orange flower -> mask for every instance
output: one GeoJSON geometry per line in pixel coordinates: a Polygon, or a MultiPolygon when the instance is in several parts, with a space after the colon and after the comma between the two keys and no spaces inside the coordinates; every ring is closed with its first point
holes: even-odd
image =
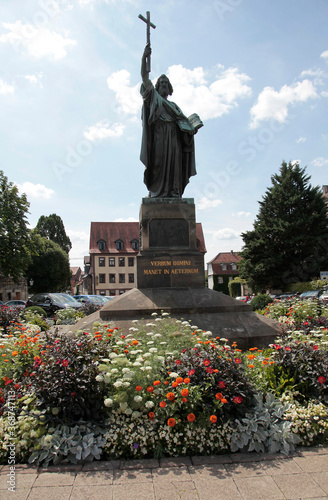
{"type": "Polygon", "coordinates": [[[159,405],[161,408],[165,408],[166,406],[166,402],[165,401],[161,401],[159,404],[159,405]]]}
{"type": "Polygon", "coordinates": [[[151,420],[154,419],[155,415],[154,412],[149,412],[149,417],[151,420]]]}
{"type": "Polygon", "coordinates": [[[247,355],[247,357],[249,360],[253,360],[256,356],[252,354],[253,355],[247,355]]]}
{"type": "Polygon", "coordinates": [[[222,397],[221,401],[223,404],[227,403],[227,399],[223,398],[222,397]]]}
{"type": "Polygon", "coordinates": [[[176,381],[172,383],[172,387],[175,388],[179,385],[178,384],[176,381]]]}
{"type": "Polygon", "coordinates": [[[133,345],[138,345],[138,341],[137,340],[133,340],[132,344],[133,342],[133,345]]]}
{"type": "Polygon", "coordinates": [[[171,401],[174,401],[175,397],[174,393],[170,392],[168,393],[167,394],[167,399],[171,401]]]}
{"type": "Polygon", "coordinates": [[[177,383],[178,384],[184,383],[183,382],[183,378],[181,377],[177,377],[176,381],[177,383]]]}
{"type": "Polygon", "coordinates": [[[217,393],[215,396],[217,400],[222,400],[223,398],[223,394],[221,393],[217,393]]]}
{"type": "Polygon", "coordinates": [[[141,386],[137,386],[136,389],[136,391],[141,391],[142,389],[142,387],[141,386]]]}
{"type": "Polygon", "coordinates": [[[187,384],[191,383],[190,382],[190,377],[189,379],[188,377],[184,379],[184,383],[187,384]]]}
{"type": "Polygon", "coordinates": [[[129,352],[126,348],[124,351],[125,355],[126,354],[129,352]]]}
{"type": "Polygon", "coordinates": [[[187,397],[189,394],[189,390],[187,389],[182,389],[181,392],[182,397],[187,397]]]}
{"type": "Polygon", "coordinates": [[[147,387],[147,392],[148,392],[152,393],[154,390],[155,389],[151,386],[147,387]]]}
{"type": "Polygon", "coordinates": [[[187,417],[187,419],[189,422],[193,422],[195,419],[196,418],[194,414],[192,413],[190,413],[187,417]]]}
{"type": "Polygon", "coordinates": [[[217,421],[217,417],[215,415],[211,415],[210,418],[211,423],[216,423],[217,421]]]}
{"type": "Polygon", "coordinates": [[[13,351],[12,354],[12,356],[17,356],[18,354],[18,352],[17,351],[13,351]]]}
{"type": "Polygon", "coordinates": [[[155,386],[160,385],[161,382],[158,380],[157,380],[153,382],[154,387],[155,386]]]}
{"type": "Polygon", "coordinates": [[[247,366],[250,368],[254,368],[254,366],[255,365],[251,364],[247,366]]]}
{"type": "Polygon", "coordinates": [[[167,423],[170,427],[174,427],[176,423],[175,419],[173,418],[169,418],[167,422],[167,423]]]}
{"type": "Polygon", "coordinates": [[[262,361],[262,365],[268,365],[268,361],[264,360],[262,361]]]}
{"type": "Polygon", "coordinates": [[[24,354],[28,354],[28,350],[24,350],[23,349],[22,354],[26,355],[24,354]]]}
{"type": "Polygon", "coordinates": [[[112,329],[107,329],[108,334],[109,333],[113,333],[114,330],[112,329]]]}
{"type": "Polygon", "coordinates": [[[169,384],[169,381],[165,381],[164,384],[167,385],[169,384]]]}
{"type": "Polygon", "coordinates": [[[188,401],[187,398],[182,398],[182,402],[185,403],[188,401]]]}

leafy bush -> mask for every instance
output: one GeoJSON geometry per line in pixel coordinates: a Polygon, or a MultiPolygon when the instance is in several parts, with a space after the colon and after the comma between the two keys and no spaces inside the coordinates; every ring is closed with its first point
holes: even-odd
{"type": "Polygon", "coordinates": [[[0,306],[0,325],[3,329],[3,333],[6,334],[8,333],[8,328],[19,320],[19,317],[21,312],[21,308],[10,308],[6,306],[0,306]]]}
{"type": "Polygon", "coordinates": [[[56,313],[56,325],[63,324],[75,324],[75,323],[81,316],[78,311],[72,308],[68,308],[66,309],[58,310],[56,313]]]}
{"type": "Polygon", "coordinates": [[[56,333],[45,333],[45,341],[46,347],[34,360],[33,370],[29,378],[29,391],[35,395],[41,408],[49,408],[53,415],[60,418],[76,421],[82,418],[92,420],[101,419],[104,413],[103,402],[104,396],[103,391],[95,378],[97,374],[97,359],[103,352],[103,346],[94,339],[84,334],[72,338],[56,333]]]}
{"type": "Polygon", "coordinates": [[[268,367],[266,375],[269,388],[274,391],[276,395],[281,395],[287,391],[292,391],[297,394],[296,399],[302,402],[305,400],[315,399],[326,404],[328,403],[328,350],[318,349],[318,346],[306,343],[291,342],[274,345],[275,351],[273,354],[274,363],[268,367]]]}
{"type": "Polygon", "coordinates": [[[252,300],[250,304],[253,311],[260,310],[266,307],[269,303],[273,302],[273,299],[267,294],[258,294],[260,295],[256,295],[252,300]]]}
{"type": "Polygon", "coordinates": [[[30,306],[25,309],[24,312],[31,312],[35,313],[44,318],[47,317],[47,314],[45,310],[41,307],[37,306],[30,306]]]}

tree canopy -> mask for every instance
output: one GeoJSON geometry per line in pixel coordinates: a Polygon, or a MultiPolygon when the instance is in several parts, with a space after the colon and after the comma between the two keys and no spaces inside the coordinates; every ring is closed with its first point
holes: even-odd
{"type": "Polygon", "coordinates": [[[63,222],[60,216],[52,214],[48,216],[41,216],[38,221],[36,228],[37,233],[41,236],[51,240],[56,243],[68,254],[72,246],[70,239],[67,235],[65,229],[63,222]]]}
{"type": "Polygon", "coordinates": [[[260,209],[255,221],[253,230],[242,233],[244,244],[241,254],[240,276],[246,279],[249,286],[256,292],[266,288],[283,289],[290,283],[309,280],[318,276],[319,272],[328,268],[328,226],[327,207],[320,187],[312,187],[309,182],[310,178],[301,167],[297,164],[283,162],[279,172],[271,177],[272,186],[268,188],[260,203],[260,209]]]}
{"type": "Polygon", "coordinates": [[[25,274],[30,258],[30,235],[27,226],[27,217],[29,205],[25,194],[19,195],[17,187],[11,182],[9,182],[3,171],[0,171],[0,273],[4,276],[11,276],[16,281],[25,274]]]}
{"type": "Polygon", "coordinates": [[[30,290],[34,293],[43,292],[62,292],[70,288],[70,271],[68,255],[60,246],[47,238],[41,236],[34,231],[33,230],[32,236],[33,246],[37,249],[37,253],[32,256],[32,261],[28,268],[28,277],[33,280],[33,284],[30,290]]]}

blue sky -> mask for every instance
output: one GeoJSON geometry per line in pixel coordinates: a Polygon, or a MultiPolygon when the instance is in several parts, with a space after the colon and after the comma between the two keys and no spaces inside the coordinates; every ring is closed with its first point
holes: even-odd
{"type": "Polygon", "coordinates": [[[88,254],[90,221],[138,220],[141,199],[148,194],[142,178],[144,168],[139,159],[141,132],[140,61],[145,44],[146,26],[137,16],[151,10],[151,21],[158,27],[151,32],[152,54],[152,80],[164,73],[168,74],[174,87],[173,99],[187,115],[197,112],[205,124],[195,137],[197,174],[186,188],[184,196],[195,199],[197,221],[202,223],[207,247],[206,263],[220,251],[241,250],[242,244],[241,233],[251,229],[259,208],[258,204],[283,161],[299,161],[311,177],[311,185],[328,185],[328,41],[327,36],[328,4],[326,0],[275,0],[183,0],[147,2],[143,0],[29,0],[17,2],[2,0],[0,7],[0,54],[2,62],[0,74],[0,148],[0,169],[27,194],[30,205],[29,224],[33,228],[41,215],[59,214],[74,245],[70,253],[71,266],[82,265],[84,255],[88,254]]]}

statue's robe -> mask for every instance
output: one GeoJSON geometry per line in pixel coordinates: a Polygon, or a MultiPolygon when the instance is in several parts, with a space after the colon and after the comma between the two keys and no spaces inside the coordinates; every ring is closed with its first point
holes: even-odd
{"type": "Polygon", "coordinates": [[[187,118],[176,104],[161,97],[149,80],[146,86],[142,83],[140,91],[144,101],[142,113],[143,131],[140,159],[145,166],[144,181],[151,197],[181,197],[190,177],[196,174],[193,130],[187,118]]]}

